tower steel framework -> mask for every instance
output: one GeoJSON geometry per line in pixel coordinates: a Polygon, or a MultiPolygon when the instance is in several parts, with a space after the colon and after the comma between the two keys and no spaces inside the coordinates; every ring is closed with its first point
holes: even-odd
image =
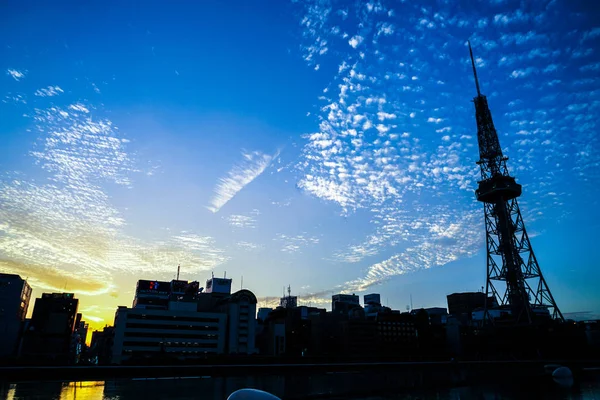
{"type": "Polygon", "coordinates": [[[488,105],[486,96],[481,94],[470,41],[469,48],[477,92],[477,96],[473,100],[475,106],[479,152],[480,159],[477,163],[481,171],[481,179],[475,192],[477,200],[484,204],[487,256],[486,298],[484,318],[485,323],[494,323],[490,311],[492,306],[487,299],[493,295],[500,309],[509,309],[512,316],[511,321],[520,325],[534,323],[537,312],[547,309],[555,319],[564,319],[543,276],[529,239],[518,204],[517,199],[521,194],[522,188],[509,173],[506,163],[508,158],[503,155],[488,105]]]}

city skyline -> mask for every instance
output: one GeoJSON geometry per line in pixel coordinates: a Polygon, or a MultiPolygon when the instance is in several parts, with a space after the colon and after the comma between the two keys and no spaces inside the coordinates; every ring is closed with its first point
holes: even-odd
{"type": "Polygon", "coordinates": [[[599,219],[597,195],[600,167],[598,124],[600,48],[599,6],[545,0],[521,8],[519,2],[498,0],[474,9],[465,2],[430,1],[419,5],[391,2],[275,2],[223,4],[214,1],[168,9],[153,1],[141,8],[124,4],[42,6],[2,5],[0,103],[2,146],[0,155],[0,271],[28,277],[35,297],[54,291],[74,292],[81,302],[82,317],[96,328],[111,323],[117,306],[131,304],[137,279],[172,280],[181,264],[181,279],[205,282],[211,275],[232,277],[234,290],[243,282],[265,304],[280,296],[289,283],[303,304],[329,305],[332,293],[381,293],[383,303],[402,311],[412,298],[415,308],[445,305],[448,293],[479,290],[485,283],[484,211],[473,195],[479,178],[476,129],[472,99],[476,95],[466,42],[471,39],[483,95],[487,95],[509,171],[524,186],[520,204],[541,267],[561,311],[600,314],[600,299],[593,283],[600,277],[592,249],[599,219]]]}

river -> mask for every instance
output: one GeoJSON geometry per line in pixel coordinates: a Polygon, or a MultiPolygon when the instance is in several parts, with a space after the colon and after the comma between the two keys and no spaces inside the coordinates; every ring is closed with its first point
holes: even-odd
{"type": "Polygon", "coordinates": [[[325,374],[306,378],[290,376],[208,377],[173,378],[72,382],[51,381],[11,383],[0,383],[0,400],[23,400],[27,399],[46,400],[146,400],[161,399],[178,400],[205,399],[224,400],[234,391],[240,388],[249,387],[266,390],[287,399],[314,398],[369,400],[400,399],[404,400],[429,399],[445,400],[484,399],[556,399],[567,400],[580,399],[585,400],[600,399],[600,378],[592,378],[577,382],[572,389],[562,389],[550,381],[546,385],[532,384],[513,384],[509,382],[493,385],[430,389],[398,389],[374,387],[368,377],[363,374],[348,374],[332,379],[332,375],[325,374]],[[343,382],[357,382],[350,393],[347,392],[348,385],[343,382]]]}

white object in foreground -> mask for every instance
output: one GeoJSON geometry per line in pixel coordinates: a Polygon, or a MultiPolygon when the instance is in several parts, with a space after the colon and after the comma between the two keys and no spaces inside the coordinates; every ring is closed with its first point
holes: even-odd
{"type": "Polygon", "coordinates": [[[280,398],[273,395],[267,392],[255,389],[241,389],[234,392],[229,396],[227,400],[281,400],[280,398]]]}
{"type": "Polygon", "coordinates": [[[573,375],[572,371],[567,367],[561,366],[555,370],[552,374],[553,380],[562,387],[568,388],[572,387],[574,382],[573,375]]]}

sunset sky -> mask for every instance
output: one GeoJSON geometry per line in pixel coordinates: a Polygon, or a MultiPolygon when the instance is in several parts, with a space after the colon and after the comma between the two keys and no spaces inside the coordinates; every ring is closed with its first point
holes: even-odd
{"type": "Polygon", "coordinates": [[[289,283],[302,304],[329,306],[332,293],[381,293],[383,303],[403,311],[412,300],[414,307],[445,306],[447,293],[479,290],[485,283],[484,208],[473,197],[479,174],[473,99],[476,93],[465,40],[471,39],[483,93],[487,96],[510,170],[524,187],[520,205],[542,271],[562,312],[600,315],[600,270],[596,250],[600,220],[600,6],[590,1],[354,1],[203,1],[191,2],[1,2],[0,13],[0,270],[27,278],[37,298],[44,292],[75,292],[85,319],[95,327],[111,324],[117,305],[131,305],[137,279],[173,279],[180,263],[182,279],[205,281],[213,273],[233,278],[234,289],[242,285],[257,294],[260,306],[271,305],[289,283]]]}

